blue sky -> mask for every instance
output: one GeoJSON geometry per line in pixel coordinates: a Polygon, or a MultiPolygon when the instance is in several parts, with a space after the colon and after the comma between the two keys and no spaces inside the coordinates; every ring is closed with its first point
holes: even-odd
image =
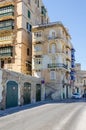
{"type": "Polygon", "coordinates": [[[69,32],[72,38],[72,40],[71,40],[74,47],[76,51],[75,54],[76,59],[76,63],[81,63],[81,68],[86,70],[86,0],[43,0],[43,2],[46,7],[47,8],[50,19],[51,22],[60,21],[64,24],[64,26],[68,28],[69,30],[69,32]]]}

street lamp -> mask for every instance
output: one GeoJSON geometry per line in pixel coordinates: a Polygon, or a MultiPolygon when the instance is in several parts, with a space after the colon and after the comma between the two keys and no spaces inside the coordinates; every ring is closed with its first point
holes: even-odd
{"type": "Polygon", "coordinates": [[[86,88],[85,79],[84,82],[83,86],[84,90],[84,94],[86,94],[86,88]]]}
{"type": "Polygon", "coordinates": [[[64,85],[65,83],[63,78],[62,82],[63,92],[63,100],[65,97],[64,88],[65,86],[64,85]]]}

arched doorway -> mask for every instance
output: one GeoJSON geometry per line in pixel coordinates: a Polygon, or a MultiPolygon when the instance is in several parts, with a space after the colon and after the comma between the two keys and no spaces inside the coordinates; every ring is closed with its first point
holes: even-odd
{"type": "Polygon", "coordinates": [[[9,81],[7,82],[6,95],[6,108],[14,107],[18,105],[18,84],[14,81],[9,81]]]}
{"type": "Polygon", "coordinates": [[[25,82],[24,85],[24,89],[23,94],[24,104],[28,104],[31,103],[31,84],[27,82],[25,82]]]}
{"type": "Polygon", "coordinates": [[[36,84],[36,101],[41,101],[41,85],[40,84],[36,84]]]}

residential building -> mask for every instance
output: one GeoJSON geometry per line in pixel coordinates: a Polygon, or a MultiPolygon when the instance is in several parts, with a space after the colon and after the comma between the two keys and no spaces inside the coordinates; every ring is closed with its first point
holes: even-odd
{"type": "Polygon", "coordinates": [[[32,34],[31,29],[32,31],[32,25],[34,25],[48,22],[48,15],[44,5],[43,6],[42,0],[0,0],[0,67],[6,69],[12,70],[18,72],[24,73],[27,74],[31,74],[31,70],[32,52],[32,34]]]}
{"type": "Polygon", "coordinates": [[[76,63],[75,66],[75,78],[76,76],[74,86],[75,86],[74,89],[75,92],[80,92],[78,93],[82,94],[86,93],[86,70],[82,70],[81,68],[81,64],[80,63],[76,63]]]}
{"type": "Polygon", "coordinates": [[[73,58],[71,57],[72,55],[73,49],[74,51],[73,46],[71,43],[71,37],[66,27],[60,22],[55,22],[50,23],[41,25],[33,26],[32,31],[32,69],[32,75],[38,77],[38,78],[41,77],[46,86],[46,97],[50,96],[52,99],[65,98],[70,98],[72,93],[72,88],[70,80],[71,81],[75,79],[71,79],[71,73],[70,75],[71,69],[71,67],[75,67],[70,64],[76,59],[73,60],[74,56],[74,53],[73,54],[73,58]]]}

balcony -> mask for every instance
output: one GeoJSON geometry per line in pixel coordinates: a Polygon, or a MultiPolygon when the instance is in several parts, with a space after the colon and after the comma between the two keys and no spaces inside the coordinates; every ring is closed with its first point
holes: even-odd
{"type": "Polygon", "coordinates": [[[34,54],[32,55],[42,55],[44,53],[41,51],[34,51],[34,54]]]}
{"type": "Polygon", "coordinates": [[[13,30],[14,28],[14,26],[10,25],[9,26],[1,27],[0,28],[0,32],[2,32],[8,30],[13,30]]]}
{"type": "Polygon", "coordinates": [[[3,46],[8,46],[11,45],[9,46],[13,45],[13,41],[11,40],[8,40],[4,41],[0,41],[0,47],[3,46]]]}
{"type": "Polygon", "coordinates": [[[48,68],[61,68],[68,69],[68,66],[62,63],[51,63],[53,64],[48,64],[48,68]]]}
{"type": "Polygon", "coordinates": [[[43,37],[34,37],[33,40],[34,43],[39,43],[43,42],[43,37]]]}
{"type": "Polygon", "coordinates": [[[8,20],[9,19],[13,19],[14,21],[14,12],[10,12],[8,13],[0,14],[0,21],[8,20]]]}
{"type": "Polygon", "coordinates": [[[3,7],[11,5],[14,5],[15,0],[11,0],[7,1],[9,0],[3,0],[5,1],[0,1],[0,8],[3,7]]]}
{"type": "Polygon", "coordinates": [[[59,37],[48,36],[48,40],[58,39],[57,38],[59,37]]]}
{"type": "Polygon", "coordinates": [[[42,64],[35,64],[33,67],[33,69],[37,70],[41,70],[43,68],[42,64]]]}

